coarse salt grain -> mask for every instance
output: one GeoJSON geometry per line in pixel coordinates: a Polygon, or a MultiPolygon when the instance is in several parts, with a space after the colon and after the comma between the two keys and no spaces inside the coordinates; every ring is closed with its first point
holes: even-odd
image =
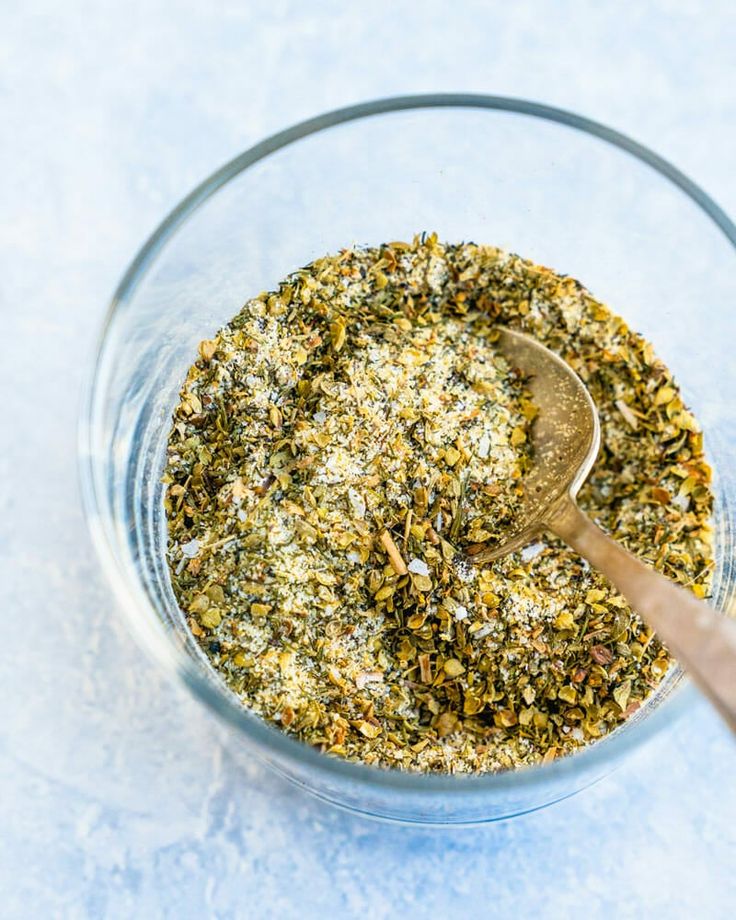
{"type": "Polygon", "coordinates": [[[428,576],[430,571],[428,566],[424,561],[414,557],[409,563],[407,567],[410,573],[423,576],[428,576]]]}
{"type": "Polygon", "coordinates": [[[352,510],[356,517],[360,518],[364,518],[366,511],[366,505],[362,496],[354,488],[348,488],[348,497],[352,510]]]}
{"type": "Polygon", "coordinates": [[[194,558],[199,553],[200,547],[199,541],[195,538],[181,546],[181,551],[184,556],[188,558],[194,558]]]}
{"type": "Polygon", "coordinates": [[[545,548],[545,544],[542,542],[537,542],[524,547],[520,552],[520,554],[522,561],[527,562],[533,559],[541,553],[545,548]]]}

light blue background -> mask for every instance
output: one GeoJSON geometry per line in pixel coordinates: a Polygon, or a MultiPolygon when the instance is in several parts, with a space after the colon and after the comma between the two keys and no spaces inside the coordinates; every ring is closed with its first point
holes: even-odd
{"type": "Polygon", "coordinates": [[[736,890],[736,745],[703,704],[599,786],[541,813],[476,831],[418,831],[367,823],[322,806],[254,766],[245,774],[228,760],[205,711],[164,681],[133,644],[120,621],[92,553],[79,506],[75,462],[75,427],[80,381],[107,298],[135,249],[171,207],[202,177],[262,136],[331,107],[381,95],[438,90],[512,94],[566,107],[608,123],[662,152],[710,191],[731,214],[736,211],[734,16],[729,2],[426,2],[68,2],[5,3],[0,8],[0,90],[2,195],[0,199],[0,612],[0,914],[4,917],[452,917],[732,917],[736,890]]]}

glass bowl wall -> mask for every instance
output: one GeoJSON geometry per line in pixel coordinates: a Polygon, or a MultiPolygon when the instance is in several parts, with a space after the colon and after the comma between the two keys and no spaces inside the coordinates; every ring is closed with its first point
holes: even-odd
{"type": "Polygon", "coordinates": [[[660,356],[670,365],[706,431],[708,448],[718,474],[716,603],[727,609],[734,597],[732,511],[734,390],[736,374],[727,349],[736,339],[736,311],[732,310],[735,227],[711,199],[663,160],[621,135],[570,113],[516,100],[482,96],[423,96],[378,101],[323,115],[265,140],[208,178],[167,218],[134,260],[116,293],[106,319],[80,431],[80,457],[85,504],[95,544],[124,611],[139,641],[173,679],[183,683],[229,726],[233,750],[257,757],[316,795],[352,810],[388,819],[432,823],[472,823],[520,814],[571,794],[608,772],[622,756],[669,722],[688,702],[679,671],[670,675],[659,692],[626,726],[582,753],[549,765],[505,774],[471,777],[404,774],[341,762],[302,745],[247,713],[218,685],[187,629],[173,597],[166,568],[161,475],[172,407],[200,340],[212,336],[252,295],[272,287],[290,271],[343,246],[411,238],[417,231],[434,231],[445,241],[469,240],[498,245],[577,278],[654,343],[660,356]]]}

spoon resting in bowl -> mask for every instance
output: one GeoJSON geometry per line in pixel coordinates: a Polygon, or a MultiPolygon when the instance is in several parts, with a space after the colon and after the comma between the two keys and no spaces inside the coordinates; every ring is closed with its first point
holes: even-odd
{"type": "Polygon", "coordinates": [[[608,578],[636,612],[649,624],[736,733],[736,623],[640,561],[602,531],[577,505],[576,496],[594,464],[600,445],[600,426],[596,406],[582,381],[562,359],[528,335],[500,327],[497,348],[526,378],[538,411],[532,430],[533,465],[524,479],[524,503],[515,523],[501,542],[470,557],[476,563],[485,563],[526,546],[547,530],[560,538],[608,578]]]}

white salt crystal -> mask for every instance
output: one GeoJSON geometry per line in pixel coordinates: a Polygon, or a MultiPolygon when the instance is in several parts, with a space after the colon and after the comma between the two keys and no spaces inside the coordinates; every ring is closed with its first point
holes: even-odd
{"type": "Polygon", "coordinates": [[[198,554],[200,547],[199,541],[195,538],[180,547],[183,555],[188,558],[193,558],[198,554]]]}
{"type": "Polygon", "coordinates": [[[366,504],[361,494],[352,488],[348,488],[348,498],[354,513],[357,518],[364,518],[366,511],[366,504]]]}
{"type": "Polygon", "coordinates": [[[492,625],[486,624],[472,634],[472,640],[479,640],[484,638],[492,632],[492,625]]]}
{"type": "Polygon", "coordinates": [[[429,568],[425,562],[417,558],[413,558],[408,565],[408,571],[414,574],[425,576],[429,576],[429,568]]]}
{"type": "Polygon", "coordinates": [[[527,562],[539,555],[545,548],[545,544],[542,542],[536,542],[525,547],[521,550],[520,555],[523,562],[527,562]]]}

